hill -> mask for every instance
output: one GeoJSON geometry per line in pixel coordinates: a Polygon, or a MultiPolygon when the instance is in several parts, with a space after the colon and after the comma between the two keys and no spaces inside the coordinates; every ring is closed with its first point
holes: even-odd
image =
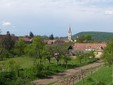
{"type": "Polygon", "coordinates": [[[94,38],[92,39],[94,39],[98,41],[106,41],[110,39],[112,36],[113,38],[113,33],[111,32],[82,32],[78,33],[74,35],[73,34],[73,38],[74,40],[77,36],[90,35],[94,38]]]}

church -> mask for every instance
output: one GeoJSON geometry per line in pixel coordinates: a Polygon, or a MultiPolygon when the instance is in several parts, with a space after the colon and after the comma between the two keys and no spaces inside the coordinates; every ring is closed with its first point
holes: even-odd
{"type": "Polygon", "coordinates": [[[68,40],[71,41],[72,41],[72,34],[71,27],[69,25],[68,36],[68,40]]]}

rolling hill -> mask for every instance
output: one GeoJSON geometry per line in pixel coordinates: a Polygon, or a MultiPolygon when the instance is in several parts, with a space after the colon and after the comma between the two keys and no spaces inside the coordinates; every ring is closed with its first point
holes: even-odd
{"type": "Polygon", "coordinates": [[[111,32],[82,32],[78,33],[72,36],[73,39],[76,39],[77,36],[90,35],[94,38],[93,39],[97,40],[98,41],[104,41],[102,42],[109,40],[112,36],[113,38],[113,33],[111,32]]]}

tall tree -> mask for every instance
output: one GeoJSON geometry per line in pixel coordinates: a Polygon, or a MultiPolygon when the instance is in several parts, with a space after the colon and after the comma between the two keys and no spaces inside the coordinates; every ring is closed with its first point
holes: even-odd
{"type": "Polygon", "coordinates": [[[54,35],[52,33],[49,37],[50,40],[54,40],[54,35]]]}
{"type": "Polygon", "coordinates": [[[51,45],[52,51],[52,53],[51,53],[55,58],[57,62],[58,65],[60,63],[58,62],[62,59],[64,59],[64,61],[66,65],[69,59],[70,60],[67,54],[68,50],[68,47],[71,46],[69,45],[73,43],[57,43],[59,44],[55,44],[51,45]],[[65,57],[66,58],[64,58],[64,57],[65,57]]]}
{"type": "Polygon", "coordinates": [[[19,56],[23,55],[25,53],[25,49],[26,45],[25,42],[24,42],[21,40],[20,40],[17,42],[16,43],[14,47],[14,53],[19,56]]]}
{"type": "Polygon", "coordinates": [[[34,56],[39,59],[40,59],[40,63],[42,63],[42,60],[45,52],[44,48],[45,50],[45,45],[41,37],[34,37],[33,42],[31,46],[31,50],[33,51],[31,51],[34,56]]]}
{"type": "Polygon", "coordinates": [[[31,32],[30,31],[29,35],[32,39],[34,36],[35,35],[31,32]]]}
{"type": "Polygon", "coordinates": [[[51,63],[51,59],[54,55],[54,53],[51,47],[47,45],[45,50],[46,52],[46,58],[49,62],[50,63],[51,63]]]}
{"type": "Polygon", "coordinates": [[[7,35],[10,36],[10,32],[8,31],[7,30],[7,35]]]}

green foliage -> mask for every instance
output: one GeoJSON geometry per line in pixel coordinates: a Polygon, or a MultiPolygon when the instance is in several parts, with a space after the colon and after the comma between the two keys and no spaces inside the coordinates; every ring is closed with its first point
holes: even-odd
{"type": "Polygon", "coordinates": [[[51,58],[53,58],[54,54],[51,47],[50,47],[46,45],[45,48],[45,57],[49,62],[50,64],[51,62],[51,58]]]}
{"type": "Polygon", "coordinates": [[[90,35],[86,35],[84,36],[87,41],[88,41],[92,40],[92,36],[90,35]]]}
{"type": "Polygon", "coordinates": [[[113,38],[111,38],[107,43],[107,45],[104,51],[104,55],[103,55],[105,60],[109,65],[113,64],[113,38]]]}
{"type": "Polygon", "coordinates": [[[18,78],[19,74],[19,70],[20,66],[14,61],[12,60],[8,62],[8,68],[7,66],[8,70],[6,71],[2,71],[0,74],[0,83],[3,85],[12,85],[10,84],[14,85],[16,85],[12,83],[14,82],[13,80],[16,80],[18,78]],[[12,81],[13,81],[13,82],[12,82],[12,81]]]}
{"type": "MultiPolygon", "coordinates": [[[[35,79],[40,78],[44,78],[50,75],[51,75],[55,74],[59,72],[62,72],[67,69],[72,68],[79,66],[82,66],[79,64],[78,66],[78,62],[77,64],[76,59],[67,59],[69,58],[69,56],[65,56],[68,58],[66,59],[64,56],[61,60],[60,59],[58,66],[55,61],[57,61],[53,58],[51,58],[51,63],[48,63],[48,60],[44,59],[43,58],[42,63],[40,63],[40,59],[34,59],[36,58],[25,56],[27,57],[23,56],[21,57],[11,58],[0,62],[0,82],[4,83],[2,84],[5,85],[22,85],[35,79]],[[67,66],[64,62],[65,59],[67,63],[67,60],[69,60],[68,61],[67,66]]],[[[83,62],[84,58],[82,61],[82,65],[85,65],[86,62],[84,60],[83,62]]]]}
{"type": "Polygon", "coordinates": [[[82,43],[90,43],[94,42],[94,41],[91,35],[82,35],[84,36],[79,36],[76,38],[77,42],[82,43]]]}
{"type": "Polygon", "coordinates": [[[31,47],[27,49],[30,49],[28,50],[29,52],[34,58],[39,59],[40,59],[40,63],[42,63],[43,56],[46,54],[45,49],[45,44],[42,39],[41,37],[34,37],[33,40],[32,44],[28,47],[31,47]]]}
{"type": "Polygon", "coordinates": [[[76,60],[80,65],[85,64],[92,63],[96,61],[98,59],[96,59],[93,51],[83,52],[84,51],[80,51],[76,52],[76,58],[77,56],[76,60]]]}
{"type": "Polygon", "coordinates": [[[82,61],[83,57],[84,59],[84,52],[79,51],[79,52],[76,53],[77,57],[77,59],[81,65],[82,61]]]}
{"type": "Polygon", "coordinates": [[[69,62],[67,61],[71,59],[67,58],[69,57],[69,54],[68,57],[67,57],[68,49],[69,46],[73,44],[71,43],[56,43],[58,44],[53,44],[48,46],[51,57],[55,57],[55,58],[57,62],[58,65],[61,59],[65,59],[64,60],[65,63],[69,62]],[[65,57],[66,58],[64,58],[64,57],[65,57]]]}
{"type": "Polygon", "coordinates": [[[68,62],[72,60],[72,59],[68,54],[64,54],[63,56],[62,54],[64,62],[66,66],[67,69],[67,66],[68,62]]]}
{"type": "Polygon", "coordinates": [[[21,40],[20,40],[17,42],[16,43],[14,47],[13,51],[15,55],[21,56],[25,54],[25,50],[26,46],[25,42],[24,42],[21,40]]]}
{"type": "Polygon", "coordinates": [[[6,49],[2,48],[0,50],[0,61],[5,60],[3,59],[9,58],[11,54],[6,50],[6,49]]]}
{"type": "Polygon", "coordinates": [[[0,61],[0,69],[1,67],[0,74],[0,84],[3,85],[21,85],[26,84],[26,82],[32,81],[30,80],[35,78],[33,78],[33,73],[31,72],[33,72],[30,68],[32,67],[28,64],[30,63],[32,59],[31,58],[29,59],[26,57],[21,57],[17,58],[13,58],[9,60],[7,60],[1,63],[0,61]],[[29,69],[26,67],[29,66],[29,69]],[[19,63],[20,62],[22,63],[19,63]],[[23,66],[24,65],[26,66],[23,66]]]}
{"type": "MultiPolygon", "coordinates": [[[[34,41],[30,44],[26,44],[22,41],[20,40],[15,44],[13,49],[11,47],[11,51],[13,50],[14,54],[19,56],[21,57],[17,57],[5,60],[0,62],[0,78],[1,76],[0,82],[4,84],[2,85],[20,85],[24,84],[28,81],[31,81],[32,79],[39,78],[48,77],[46,76],[54,74],[60,72],[61,72],[67,69],[72,68],[74,67],[83,65],[89,62],[90,61],[81,61],[81,64],[77,65],[79,64],[73,59],[71,59],[69,54],[68,53],[68,47],[73,44],[71,43],[64,43],[48,45],[45,45],[42,38],[40,37],[34,37],[33,40],[34,41]],[[26,56],[31,56],[29,57],[25,57],[26,53],[28,55],[26,56]],[[5,80],[2,82],[3,78],[5,80]],[[55,54],[55,53],[57,53],[56,57],[55,54]],[[49,60],[49,64],[48,62],[49,60]],[[57,65],[56,63],[57,61],[57,65]],[[4,82],[6,83],[3,83],[4,82]]],[[[4,55],[5,52],[9,53],[9,51],[5,49],[5,51],[1,46],[0,53],[1,51],[0,57],[2,60],[2,54],[4,55]]],[[[78,55],[82,58],[83,55],[78,55]]],[[[84,60],[83,58],[82,60],[84,60]]]]}

